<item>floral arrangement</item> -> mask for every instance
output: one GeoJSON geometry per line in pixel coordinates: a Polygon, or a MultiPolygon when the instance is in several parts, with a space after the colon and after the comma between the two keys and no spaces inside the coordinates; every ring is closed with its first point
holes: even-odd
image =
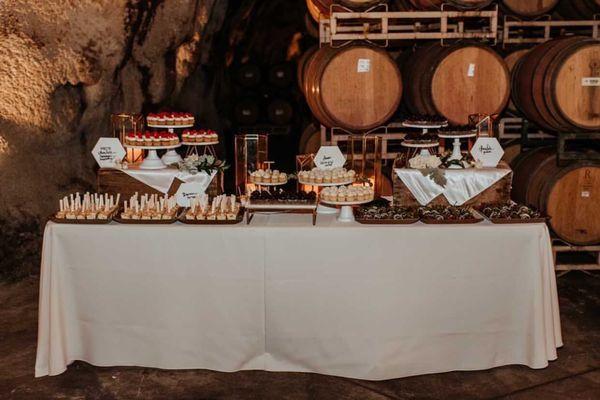
{"type": "Polygon", "coordinates": [[[229,168],[225,161],[217,160],[214,156],[210,155],[199,155],[193,154],[188,156],[182,161],[177,164],[181,172],[182,171],[195,175],[201,172],[205,172],[210,175],[214,172],[218,172],[223,171],[229,168]]]}

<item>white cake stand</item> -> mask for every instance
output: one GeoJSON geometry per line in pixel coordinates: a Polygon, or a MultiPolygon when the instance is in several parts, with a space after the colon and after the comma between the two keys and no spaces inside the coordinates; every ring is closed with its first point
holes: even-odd
{"type": "Polygon", "coordinates": [[[352,222],[355,220],[353,212],[353,206],[365,204],[372,202],[375,198],[369,198],[371,199],[361,201],[345,202],[337,202],[320,199],[320,202],[338,207],[341,207],[339,217],[336,219],[340,222],[352,222]]]}
{"type": "Polygon", "coordinates": [[[402,122],[401,124],[403,127],[415,129],[421,129],[423,134],[424,134],[428,133],[429,129],[437,129],[448,126],[448,122],[443,123],[431,124],[414,124],[406,122],[402,122]]]}
{"type": "MultiPolygon", "coordinates": [[[[162,160],[165,165],[176,163],[182,161],[181,156],[173,149],[168,150],[162,157],[162,160]]],[[[170,133],[174,133],[174,129],[179,129],[190,128],[194,126],[193,122],[192,124],[180,125],[160,124],[162,125],[148,124],[147,123],[147,127],[157,129],[167,129],[170,133]]]]}
{"type": "MultiPolygon", "coordinates": [[[[318,187],[322,187],[343,186],[353,184],[356,180],[350,180],[342,182],[320,183],[312,183],[304,181],[298,180],[299,184],[318,187]]],[[[338,211],[336,207],[332,207],[326,206],[320,203],[317,208],[317,213],[325,215],[330,214],[336,214],[338,211]]]]}
{"type": "MultiPolygon", "coordinates": [[[[453,144],[453,150],[451,155],[448,160],[450,161],[455,160],[459,161],[463,159],[461,148],[461,144],[460,139],[471,138],[477,136],[477,132],[464,131],[466,132],[453,132],[455,133],[446,132],[448,133],[438,132],[438,137],[444,139],[454,139],[453,144]]],[[[462,167],[453,165],[448,168],[451,169],[458,169],[462,167]]]]}
{"type": "Polygon", "coordinates": [[[164,159],[158,158],[157,150],[168,150],[175,151],[173,150],[181,146],[180,144],[167,146],[143,146],[129,145],[125,144],[124,147],[128,148],[135,149],[147,150],[147,155],[144,160],[140,165],[140,169],[162,169],[167,168],[167,164],[164,159]]]}

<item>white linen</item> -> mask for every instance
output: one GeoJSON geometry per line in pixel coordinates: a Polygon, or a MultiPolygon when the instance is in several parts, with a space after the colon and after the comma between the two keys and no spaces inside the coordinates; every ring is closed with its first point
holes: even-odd
{"type": "Polygon", "coordinates": [[[187,172],[179,171],[178,168],[169,167],[162,169],[151,170],[147,169],[142,169],[135,165],[131,165],[126,169],[118,169],[135,179],[153,188],[162,193],[168,193],[174,179],[178,179],[186,183],[198,183],[204,188],[203,191],[205,191],[216,174],[216,171],[209,175],[206,172],[202,171],[197,174],[193,175],[187,172]]]}
{"type": "Polygon", "coordinates": [[[443,172],[447,181],[446,186],[441,186],[436,183],[428,176],[424,176],[420,170],[407,168],[396,168],[395,172],[420,204],[424,206],[428,204],[439,195],[443,194],[451,205],[461,205],[478,195],[511,172],[510,168],[480,168],[458,169],[444,169],[443,172]]]}
{"type": "Polygon", "coordinates": [[[316,228],[305,215],[256,215],[251,225],[219,226],[188,226],[180,224],[157,226],[129,225],[46,225],[43,250],[36,376],[61,374],[73,360],[84,360],[96,365],[134,365],[164,368],[203,368],[224,371],[255,369],[312,372],[375,380],[454,370],[484,369],[507,364],[522,364],[541,369],[557,356],[555,348],[562,345],[554,270],[547,227],[542,224],[520,225],[455,225],[369,226],[337,223],[333,216],[319,215],[316,228]]]}

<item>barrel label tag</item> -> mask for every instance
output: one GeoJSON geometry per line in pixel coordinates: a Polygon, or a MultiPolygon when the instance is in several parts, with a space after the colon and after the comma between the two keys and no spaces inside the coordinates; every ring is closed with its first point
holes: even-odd
{"type": "Polygon", "coordinates": [[[585,77],[583,78],[582,79],[582,86],[586,87],[599,86],[600,86],[600,77],[585,77]]]}
{"type": "Polygon", "coordinates": [[[581,197],[585,198],[589,198],[590,196],[590,192],[588,191],[582,191],[581,193],[581,197]]]}
{"type": "Polygon", "coordinates": [[[470,63],[468,67],[467,76],[469,77],[473,77],[475,76],[476,64],[474,63],[470,63]]]}
{"type": "Polygon", "coordinates": [[[365,73],[370,72],[370,68],[371,60],[369,59],[364,59],[360,58],[362,59],[358,59],[357,66],[357,72],[360,73],[365,73]]]}

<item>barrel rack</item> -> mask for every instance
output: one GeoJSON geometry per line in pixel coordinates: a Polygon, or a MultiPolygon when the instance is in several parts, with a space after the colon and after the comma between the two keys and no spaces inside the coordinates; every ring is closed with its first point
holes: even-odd
{"type": "Polygon", "coordinates": [[[566,34],[576,34],[585,36],[589,36],[596,39],[600,39],[600,20],[597,15],[594,20],[552,20],[550,16],[546,16],[533,20],[521,20],[512,16],[505,16],[502,28],[502,34],[501,41],[504,46],[508,45],[539,44],[566,34]]]}
{"type": "Polygon", "coordinates": [[[552,250],[556,272],[559,271],[559,277],[573,270],[577,270],[585,272],[590,271],[600,271],[600,245],[576,246],[567,243],[559,239],[552,239],[552,250]],[[577,263],[572,261],[565,262],[559,258],[559,254],[564,254],[566,253],[571,253],[571,258],[575,258],[574,254],[582,256],[583,262],[580,259],[577,263]]]}

